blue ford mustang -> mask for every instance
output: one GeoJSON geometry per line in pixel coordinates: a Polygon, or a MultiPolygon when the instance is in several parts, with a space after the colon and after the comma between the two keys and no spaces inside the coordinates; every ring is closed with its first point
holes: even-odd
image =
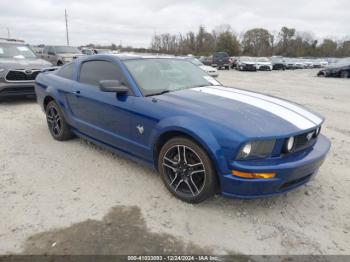
{"type": "Polygon", "coordinates": [[[74,135],[84,138],[118,153],[144,163],[157,169],[170,192],[183,201],[194,203],[200,202],[219,192],[228,197],[251,198],[267,196],[289,191],[308,182],[316,173],[323,162],[330,147],[329,139],[320,134],[323,118],[296,104],[273,97],[223,86],[200,69],[187,61],[173,58],[145,57],[122,55],[97,55],[78,59],[54,72],[41,73],[37,78],[35,89],[39,103],[46,114],[49,130],[54,139],[61,141],[69,139],[74,135]]]}

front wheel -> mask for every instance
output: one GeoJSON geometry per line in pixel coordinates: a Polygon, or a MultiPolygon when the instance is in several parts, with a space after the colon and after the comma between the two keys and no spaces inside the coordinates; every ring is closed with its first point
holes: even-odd
{"type": "Polygon", "coordinates": [[[51,134],[53,138],[59,141],[63,141],[68,140],[73,137],[73,135],[69,126],[67,123],[61,110],[55,101],[52,101],[47,105],[46,110],[46,115],[48,127],[51,134]]]}
{"type": "Polygon", "coordinates": [[[159,155],[158,164],[158,169],[165,185],[174,196],[183,201],[190,203],[199,203],[209,198],[214,195],[217,187],[217,182],[216,173],[211,161],[207,154],[198,144],[187,138],[181,137],[177,137],[168,141],[162,148],[159,155]]]}

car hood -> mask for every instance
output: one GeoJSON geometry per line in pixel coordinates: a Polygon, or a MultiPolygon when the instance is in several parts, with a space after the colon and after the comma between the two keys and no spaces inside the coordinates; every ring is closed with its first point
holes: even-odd
{"type": "Polygon", "coordinates": [[[200,66],[199,66],[202,70],[207,71],[217,71],[217,69],[213,67],[204,65],[200,66]]]}
{"type": "Polygon", "coordinates": [[[256,63],[251,61],[240,61],[241,64],[254,65],[256,65],[256,63]]]}
{"type": "Polygon", "coordinates": [[[82,56],[84,56],[84,54],[78,53],[58,53],[59,56],[63,58],[74,58],[82,56]]]}
{"type": "Polygon", "coordinates": [[[36,58],[27,59],[15,58],[0,58],[0,67],[7,69],[41,69],[46,68],[52,66],[52,64],[42,59],[36,58]]]}
{"type": "Polygon", "coordinates": [[[272,65],[272,63],[270,62],[256,62],[256,64],[261,65],[272,65]]]}
{"type": "Polygon", "coordinates": [[[282,137],[302,132],[306,130],[311,130],[322,123],[324,119],[318,115],[309,111],[301,106],[285,100],[273,97],[238,89],[219,86],[207,86],[168,93],[159,97],[160,102],[171,104],[183,115],[192,114],[196,115],[203,123],[208,122],[213,123],[213,126],[227,128],[239,134],[244,137],[282,137]]]}

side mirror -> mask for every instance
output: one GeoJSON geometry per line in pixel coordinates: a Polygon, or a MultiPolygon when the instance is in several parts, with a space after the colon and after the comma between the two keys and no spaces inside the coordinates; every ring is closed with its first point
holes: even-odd
{"type": "Polygon", "coordinates": [[[120,81],[116,80],[103,80],[99,82],[99,87],[101,91],[106,92],[114,92],[118,94],[127,94],[129,90],[129,88],[123,85],[120,81]]]}

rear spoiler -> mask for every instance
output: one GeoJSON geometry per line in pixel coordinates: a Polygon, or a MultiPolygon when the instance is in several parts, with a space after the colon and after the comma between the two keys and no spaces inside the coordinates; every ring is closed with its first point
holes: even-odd
{"type": "Polygon", "coordinates": [[[41,71],[42,73],[55,71],[61,67],[55,66],[57,67],[53,67],[43,68],[41,71]]]}

